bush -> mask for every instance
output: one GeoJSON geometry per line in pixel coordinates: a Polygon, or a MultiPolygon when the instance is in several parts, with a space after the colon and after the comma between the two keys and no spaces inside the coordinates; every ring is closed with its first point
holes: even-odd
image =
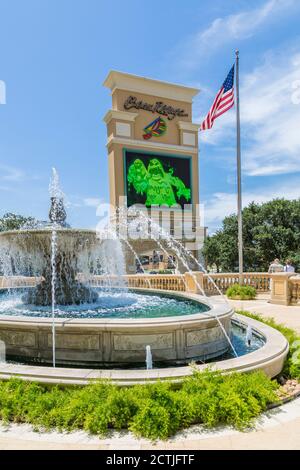
{"type": "Polygon", "coordinates": [[[254,287],[250,286],[242,286],[238,284],[233,285],[227,289],[226,293],[227,297],[231,299],[250,300],[255,299],[256,295],[256,290],[254,287]]]}
{"type": "Polygon", "coordinates": [[[286,378],[300,379],[300,335],[294,330],[288,327],[283,324],[277,324],[273,318],[263,318],[261,315],[252,313],[242,310],[237,310],[237,313],[259,321],[266,324],[271,327],[281,332],[286,338],[289,343],[289,352],[285,361],[284,367],[282,373],[286,378]]]}
{"type": "Polygon", "coordinates": [[[158,439],[156,438],[166,439],[170,434],[170,429],[171,425],[170,420],[170,415],[167,409],[162,406],[154,400],[145,400],[147,401],[142,401],[139,409],[137,413],[134,417],[132,422],[129,427],[137,436],[142,436],[151,439],[158,439]]]}
{"type": "Polygon", "coordinates": [[[251,425],[254,418],[276,400],[276,389],[278,385],[261,372],[254,372],[247,374],[237,374],[223,375],[219,372],[208,370],[200,372],[195,369],[192,376],[185,378],[178,389],[174,389],[174,385],[168,382],[158,382],[153,384],[139,385],[127,388],[114,385],[104,381],[97,382],[82,388],[64,388],[60,386],[53,387],[26,382],[16,379],[0,382],[0,420],[32,423],[35,427],[54,428],[61,430],[84,429],[93,434],[105,435],[110,428],[119,429],[131,429],[136,435],[152,439],[166,439],[177,431],[194,423],[201,423],[209,427],[224,423],[232,425],[240,429],[251,425]]]}

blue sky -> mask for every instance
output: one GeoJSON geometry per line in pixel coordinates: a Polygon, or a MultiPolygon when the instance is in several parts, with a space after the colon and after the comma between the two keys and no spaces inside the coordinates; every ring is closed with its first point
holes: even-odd
{"type": "MultiPolygon", "coordinates": [[[[69,221],[73,226],[92,227],[97,223],[96,206],[98,200],[108,201],[108,175],[105,126],[102,119],[110,104],[110,94],[101,84],[110,68],[198,87],[202,90],[194,104],[194,122],[201,122],[234,60],[234,52],[237,47],[240,51],[243,181],[243,196],[245,205],[252,200],[260,202],[277,197],[298,198],[300,194],[300,47],[299,36],[300,4],[297,0],[232,1],[166,0],[150,7],[138,0],[25,0],[0,0],[0,78],[6,85],[6,104],[0,106],[0,214],[11,211],[46,219],[48,211],[48,186],[52,165],[57,168],[68,203],[69,221]]],[[[206,224],[213,232],[225,215],[234,211],[236,206],[235,151],[235,111],[231,110],[216,121],[213,129],[200,134],[200,184],[201,202],[205,203],[206,224]]]]}

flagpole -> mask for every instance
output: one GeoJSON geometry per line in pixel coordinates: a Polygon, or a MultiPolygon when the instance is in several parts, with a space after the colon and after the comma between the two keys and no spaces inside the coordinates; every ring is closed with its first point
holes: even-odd
{"type": "Polygon", "coordinates": [[[236,54],[236,119],[237,141],[237,191],[238,227],[238,249],[239,271],[239,283],[243,285],[243,242],[242,211],[242,194],[241,171],[241,154],[240,131],[240,114],[239,91],[239,52],[237,49],[236,54]]]}

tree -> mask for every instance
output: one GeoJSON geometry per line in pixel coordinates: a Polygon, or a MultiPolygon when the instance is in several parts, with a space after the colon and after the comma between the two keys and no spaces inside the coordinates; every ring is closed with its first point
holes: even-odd
{"type": "MultiPolygon", "coordinates": [[[[283,262],[288,258],[292,259],[296,267],[300,267],[300,199],[296,200],[275,199],[263,204],[250,203],[247,207],[243,209],[243,234],[244,256],[244,271],[266,271],[271,261],[277,257],[283,262]]],[[[238,271],[238,254],[237,239],[238,227],[236,215],[230,215],[223,220],[222,228],[213,235],[207,237],[204,243],[203,254],[208,265],[215,263],[222,272],[238,271]]]]}
{"type": "Polygon", "coordinates": [[[26,217],[19,215],[18,215],[11,213],[7,213],[1,218],[0,219],[0,232],[14,230],[18,230],[24,228],[32,227],[36,227],[38,223],[38,222],[35,218],[31,217],[26,217]]]}

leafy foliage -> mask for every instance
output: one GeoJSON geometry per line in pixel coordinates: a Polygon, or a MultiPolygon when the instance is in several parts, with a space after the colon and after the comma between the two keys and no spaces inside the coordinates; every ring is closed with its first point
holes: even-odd
{"type": "Polygon", "coordinates": [[[118,387],[106,381],[97,382],[82,388],[64,388],[60,386],[50,387],[16,379],[0,382],[0,420],[32,423],[36,428],[41,427],[48,429],[55,427],[62,430],[84,429],[94,434],[105,435],[110,428],[119,429],[131,429],[136,435],[154,439],[164,439],[172,435],[178,430],[195,423],[201,423],[208,427],[224,423],[232,425],[240,429],[250,426],[255,418],[271,403],[277,400],[275,390],[279,386],[260,371],[247,374],[237,374],[223,375],[219,372],[208,370],[200,372],[195,369],[192,375],[183,381],[180,388],[175,389],[171,383],[166,382],[128,387],[118,387]]]}
{"type": "Polygon", "coordinates": [[[0,217],[0,232],[4,231],[17,230],[27,227],[35,227],[38,223],[38,222],[35,218],[31,217],[26,217],[19,215],[18,215],[11,213],[5,213],[1,219],[0,217]]]}
{"type": "Polygon", "coordinates": [[[288,327],[283,324],[279,324],[272,318],[263,318],[261,315],[242,310],[237,310],[237,313],[259,321],[266,324],[271,327],[281,332],[286,338],[289,343],[290,349],[287,357],[285,363],[282,373],[288,378],[300,379],[300,335],[294,330],[288,327]]]}
{"type": "MultiPolygon", "coordinates": [[[[300,269],[300,199],[296,200],[275,199],[264,204],[257,204],[253,202],[243,209],[243,229],[244,261],[245,271],[266,271],[270,263],[275,258],[280,258],[283,263],[290,257],[297,268],[300,269]]],[[[209,266],[216,264],[218,271],[229,272],[234,272],[238,270],[238,246],[237,242],[238,224],[236,215],[231,215],[224,218],[222,228],[213,235],[206,238],[204,245],[203,252],[206,262],[209,266]]]]}
{"type": "Polygon", "coordinates": [[[256,295],[256,290],[254,287],[250,286],[242,286],[238,284],[234,284],[226,290],[226,294],[228,298],[238,298],[242,300],[248,300],[255,299],[256,295]]]}

